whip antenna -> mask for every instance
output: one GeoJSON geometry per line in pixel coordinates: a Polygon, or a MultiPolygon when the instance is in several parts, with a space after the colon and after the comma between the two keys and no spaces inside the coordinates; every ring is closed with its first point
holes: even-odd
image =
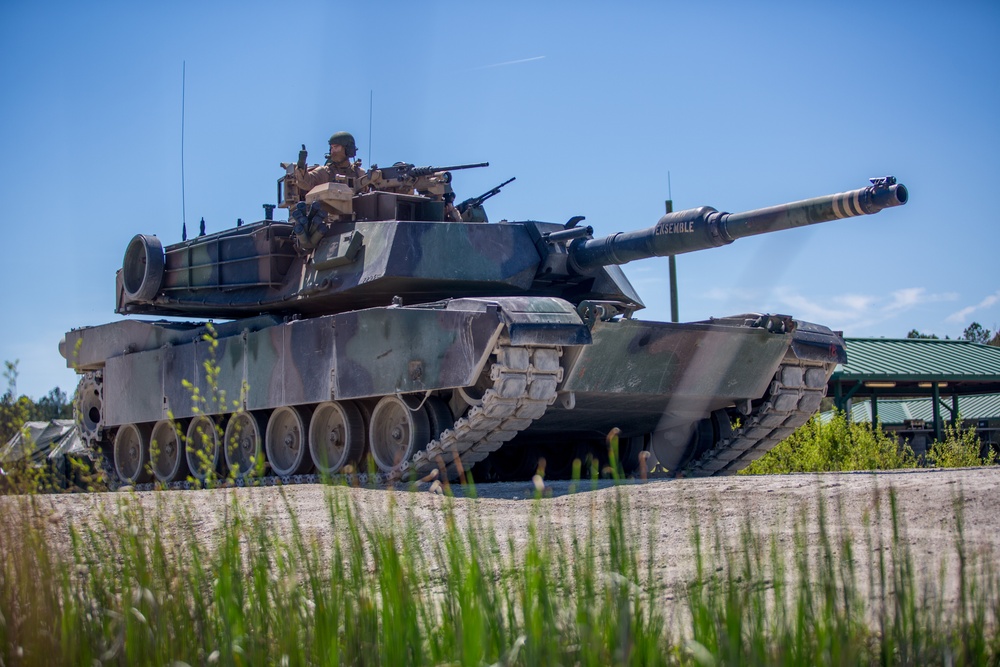
{"type": "Polygon", "coordinates": [[[368,161],[367,163],[370,168],[371,162],[371,154],[372,132],[372,120],[373,98],[373,92],[374,91],[370,90],[370,97],[369,120],[369,134],[368,145],[369,149],[368,154],[368,161]]]}
{"type": "Polygon", "coordinates": [[[186,207],[185,186],[184,163],[184,130],[185,108],[186,69],[186,61],[182,61],[182,104],[181,127],[181,144],[180,148],[181,162],[182,208],[182,240],[186,240],[187,236],[186,227],[186,207]]]}

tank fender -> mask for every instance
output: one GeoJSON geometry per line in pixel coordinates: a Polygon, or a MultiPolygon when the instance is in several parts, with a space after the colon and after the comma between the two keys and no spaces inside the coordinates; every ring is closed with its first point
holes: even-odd
{"type": "Polygon", "coordinates": [[[846,347],[842,335],[824,326],[807,322],[797,321],[797,326],[793,334],[791,349],[798,359],[831,363],[847,363],[846,347]]]}
{"type": "Polygon", "coordinates": [[[335,324],[335,382],[331,398],[338,400],[468,386],[473,384],[499,338],[503,325],[499,314],[486,311],[457,311],[440,306],[434,307],[423,306],[376,308],[348,312],[330,316],[335,324]]]}
{"type": "Polygon", "coordinates": [[[554,345],[571,346],[588,345],[592,343],[591,331],[578,314],[576,307],[568,301],[552,297],[498,297],[494,298],[478,298],[456,299],[449,302],[448,309],[473,310],[485,310],[492,307],[499,312],[506,326],[513,345],[554,345]]]}

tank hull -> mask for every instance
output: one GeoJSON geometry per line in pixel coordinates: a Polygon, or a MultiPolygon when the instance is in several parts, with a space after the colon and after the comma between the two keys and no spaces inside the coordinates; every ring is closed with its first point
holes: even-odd
{"type": "MultiPolygon", "coordinates": [[[[67,335],[64,352],[70,365],[85,373],[100,395],[91,404],[91,420],[84,420],[84,436],[108,449],[122,428],[141,434],[167,419],[185,430],[192,419],[210,416],[222,428],[235,415],[249,413],[262,425],[258,437],[278,449],[266,425],[275,412],[291,406],[301,414],[302,447],[327,434],[305,433],[305,418],[329,403],[356,405],[364,413],[395,396],[414,414],[427,412],[429,428],[420,441],[407,446],[405,459],[383,465],[387,478],[427,474],[436,468],[456,478],[506,445],[532,452],[538,444],[571,452],[580,442],[600,440],[614,428],[625,437],[639,438],[673,469],[707,456],[724,438],[709,443],[692,441],[697,425],[711,419],[739,420],[738,409],[748,418],[773,390],[775,377],[789,360],[811,363],[824,383],[844,351],[842,341],[830,331],[813,325],[805,336],[789,318],[737,317],[698,323],[676,324],[623,319],[585,323],[572,303],[555,297],[456,298],[428,304],[365,309],[300,320],[263,316],[213,325],[127,321],[74,330],[67,335]]],[[[366,449],[378,435],[367,422],[363,436],[366,449]]],[[[744,466],[750,460],[727,464],[726,473],[744,466]]]]}

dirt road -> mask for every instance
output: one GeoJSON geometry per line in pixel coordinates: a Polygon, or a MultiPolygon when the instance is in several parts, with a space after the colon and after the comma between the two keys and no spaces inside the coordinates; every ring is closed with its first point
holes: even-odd
{"type": "MultiPolygon", "coordinates": [[[[413,516],[424,528],[424,539],[433,540],[446,504],[452,502],[459,516],[473,511],[503,539],[510,535],[516,548],[527,540],[527,527],[533,516],[568,536],[572,528],[586,529],[592,520],[599,531],[607,517],[602,509],[620,492],[626,498],[634,525],[654,531],[654,568],[668,590],[677,587],[690,576],[693,551],[690,532],[694,521],[713,534],[716,526],[725,544],[738,545],[740,528],[748,518],[764,536],[773,534],[791,553],[796,523],[803,521],[807,545],[816,549],[821,535],[815,519],[820,497],[832,519],[827,526],[843,526],[855,536],[857,560],[863,569],[873,550],[865,547],[866,524],[876,524],[887,539],[890,534],[888,491],[894,490],[907,541],[920,572],[936,583],[943,562],[951,590],[956,585],[956,509],[961,507],[966,547],[980,554],[1000,554],[1000,466],[973,469],[739,477],[634,482],[614,489],[605,481],[593,490],[590,483],[580,483],[573,494],[567,481],[548,485],[545,498],[534,502],[531,483],[481,484],[477,499],[462,497],[460,488],[454,500],[423,490],[413,492],[358,488],[338,490],[357,501],[358,510],[367,520],[384,520],[390,502],[403,509],[396,516],[413,516]]],[[[58,534],[74,523],[91,521],[102,510],[116,512],[120,500],[134,497],[147,509],[171,513],[184,504],[191,511],[199,539],[211,541],[225,515],[224,507],[235,495],[244,507],[273,519],[279,530],[288,530],[287,511],[295,512],[304,531],[327,543],[335,529],[326,510],[329,488],[315,484],[283,487],[224,489],[205,491],[134,492],[42,497],[41,501],[51,513],[50,524],[58,534]]]]}

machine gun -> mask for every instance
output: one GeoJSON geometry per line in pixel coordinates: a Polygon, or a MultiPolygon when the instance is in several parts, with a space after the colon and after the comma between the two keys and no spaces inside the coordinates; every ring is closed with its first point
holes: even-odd
{"type": "Polygon", "coordinates": [[[482,206],[483,202],[499,193],[502,188],[517,179],[513,177],[478,196],[467,199],[462,202],[456,207],[465,222],[489,222],[485,212],[482,206]]]}
{"type": "Polygon", "coordinates": [[[488,167],[488,162],[437,167],[433,166],[418,167],[409,163],[399,162],[389,167],[380,168],[375,164],[364,177],[355,180],[353,188],[356,193],[372,190],[409,194],[415,191],[422,195],[441,199],[446,191],[446,185],[451,182],[451,171],[475,168],[488,167]]]}
{"type": "Polygon", "coordinates": [[[488,167],[489,162],[438,167],[431,166],[417,167],[412,164],[399,162],[389,167],[379,168],[373,164],[372,171],[377,170],[381,172],[383,180],[401,180],[415,179],[440,173],[466,169],[488,167]]]}

